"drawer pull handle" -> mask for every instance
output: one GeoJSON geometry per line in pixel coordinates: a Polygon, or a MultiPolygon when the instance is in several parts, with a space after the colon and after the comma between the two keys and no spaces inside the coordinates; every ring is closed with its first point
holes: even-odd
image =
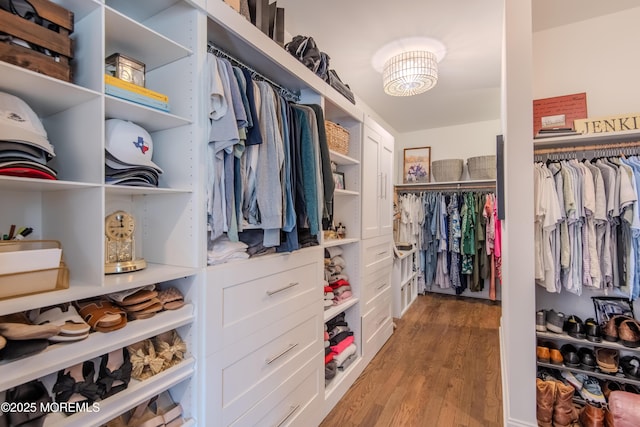
{"type": "Polygon", "coordinates": [[[300,404],[298,404],[296,405],[291,407],[290,410],[280,422],[275,425],[275,427],[279,427],[283,425],[287,420],[289,418],[295,413],[300,406],[300,404]]]}
{"type": "Polygon", "coordinates": [[[290,351],[295,348],[298,344],[296,343],[297,344],[292,344],[286,349],[281,352],[275,356],[270,358],[266,360],[266,363],[269,364],[273,363],[273,362],[283,356],[290,351]]]}
{"type": "Polygon", "coordinates": [[[378,256],[383,255],[384,255],[388,252],[386,250],[378,253],[377,254],[378,256]]]}
{"type": "Polygon", "coordinates": [[[376,327],[379,327],[387,318],[387,316],[384,316],[377,322],[376,327]]]}
{"type": "Polygon", "coordinates": [[[378,287],[377,286],[376,290],[379,290],[385,287],[386,285],[387,287],[387,283],[385,282],[383,283],[378,287]]]}
{"type": "Polygon", "coordinates": [[[299,285],[299,282],[292,282],[287,285],[283,287],[272,291],[273,290],[267,290],[266,292],[268,296],[271,296],[275,294],[283,291],[292,287],[299,285]]]}

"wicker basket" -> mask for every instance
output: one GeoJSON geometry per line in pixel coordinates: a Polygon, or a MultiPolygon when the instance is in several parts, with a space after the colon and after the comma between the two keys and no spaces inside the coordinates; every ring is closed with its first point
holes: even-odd
{"type": "Polygon", "coordinates": [[[459,181],[462,176],[464,163],[462,159],[446,159],[440,160],[432,161],[431,166],[434,180],[438,182],[459,181]]]}
{"type": "Polygon", "coordinates": [[[344,155],[347,155],[349,151],[349,134],[348,130],[337,124],[330,121],[325,121],[325,128],[328,146],[330,150],[344,155]]]}
{"type": "Polygon", "coordinates": [[[469,175],[472,180],[481,180],[496,179],[496,155],[490,155],[486,156],[470,157],[467,161],[469,175]]]}

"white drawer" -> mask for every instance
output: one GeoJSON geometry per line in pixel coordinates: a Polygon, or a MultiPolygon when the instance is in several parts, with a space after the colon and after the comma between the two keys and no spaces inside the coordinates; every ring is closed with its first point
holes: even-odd
{"type": "Polygon", "coordinates": [[[373,306],[374,301],[376,297],[390,288],[391,284],[391,266],[387,266],[367,274],[364,278],[362,288],[362,300],[364,301],[365,305],[363,312],[368,312],[373,306]]]}
{"type": "Polygon", "coordinates": [[[221,422],[213,425],[229,425],[252,408],[252,407],[284,382],[308,361],[317,358],[323,347],[322,341],[323,319],[320,306],[316,304],[302,308],[293,314],[278,321],[261,331],[255,333],[215,354],[212,359],[212,363],[207,364],[206,382],[211,384],[214,397],[210,402],[221,408],[221,422]]]}
{"type": "Polygon", "coordinates": [[[363,261],[364,269],[363,273],[365,276],[372,272],[388,265],[392,265],[392,256],[393,254],[390,236],[383,236],[370,239],[363,240],[363,261]]]}
{"type": "Polygon", "coordinates": [[[205,318],[203,322],[204,327],[205,355],[209,355],[263,328],[307,305],[317,302],[321,308],[323,267],[320,249],[312,249],[290,254],[272,256],[248,262],[231,263],[220,268],[214,267],[207,269],[207,282],[204,303],[200,306],[205,318]]]}
{"type": "Polygon", "coordinates": [[[372,303],[372,307],[362,318],[362,327],[363,355],[369,357],[376,353],[388,337],[382,339],[377,335],[382,331],[386,331],[393,322],[392,317],[391,289],[388,289],[374,299],[372,303]]]}
{"type": "Polygon", "coordinates": [[[230,425],[235,427],[246,426],[272,426],[276,427],[285,426],[311,426],[316,425],[320,422],[324,401],[324,369],[322,353],[318,353],[314,358],[310,360],[297,372],[292,372],[292,376],[257,404],[248,412],[230,425]]]}

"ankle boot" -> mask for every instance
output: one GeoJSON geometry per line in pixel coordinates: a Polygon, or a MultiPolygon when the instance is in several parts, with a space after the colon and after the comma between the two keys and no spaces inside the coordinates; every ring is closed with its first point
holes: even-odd
{"type": "Polygon", "coordinates": [[[578,412],[573,402],[573,398],[575,390],[573,386],[564,384],[564,383],[558,381],[556,384],[556,390],[553,414],[554,427],[564,427],[572,425],[576,421],[578,420],[578,412]]]}
{"type": "Polygon", "coordinates": [[[605,412],[603,408],[598,404],[592,404],[589,401],[583,408],[579,418],[580,423],[584,427],[605,427],[605,412]]]}
{"type": "Polygon", "coordinates": [[[555,400],[556,388],[556,383],[553,381],[545,381],[537,377],[536,382],[536,414],[539,427],[551,427],[552,425],[553,412],[555,400]]]}

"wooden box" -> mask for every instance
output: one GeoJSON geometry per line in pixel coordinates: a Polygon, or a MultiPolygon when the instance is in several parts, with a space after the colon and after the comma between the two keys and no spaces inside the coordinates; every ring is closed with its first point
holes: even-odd
{"type": "Polygon", "coordinates": [[[72,40],[68,37],[73,31],[74,17],[73,12],[47,0],[29,0],[39,17],[53,24],[46,27],[37,24],[10,12],[0,9],[0,31],[14,37],[51,52],[54,56],[47,55],[36,50],[13,44],[0,42],[0,60],[37,72],[69,82],[72,80],[70,62],[73,57],[72,50],[72,40]]]}

